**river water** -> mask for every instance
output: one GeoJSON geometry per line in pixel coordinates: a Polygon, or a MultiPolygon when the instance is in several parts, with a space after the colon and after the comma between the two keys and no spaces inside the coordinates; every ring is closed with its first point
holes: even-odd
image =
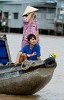
{"type": "MultiPolygon", "coordinates": [[[[18,95],[12,95],[0,94],[0,100],[64,100],[64,37],[58,36],[42,35],[40,35],[40,39],[41,53],[42,56],[41,57],[43,60],[47,58],[48,56],[49,58],[49,53],[50,55],[53,51],[54,52],[58,53],[59,56],[56,58],[57,64],[57,66],[55,70],[52,78],[50,82],[42,89],[38,92],[33,95],[24,96],[18,95]]],[[[11,34],[7,34],[7,38],[10,51],[12,62],[15,62],[17,54],[21,47],[22,34],[17,34],[13,33],[15,34],[9,33],[11,34]]]]}

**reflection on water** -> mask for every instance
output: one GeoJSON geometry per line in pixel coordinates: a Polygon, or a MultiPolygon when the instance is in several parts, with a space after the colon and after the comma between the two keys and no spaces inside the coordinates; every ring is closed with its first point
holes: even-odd
{"type": "MultiPolygon", "coordinates": [[[[7,95],[1,94],[0,96],[0,100],[64,100],[64,37],[51,36],[41,35],[40,36],[40,43],[41,49],[42,59],[44,59],[48,57],[51,52],[56,52],[60,55],[59,56],[56,60],[57,60],[57,67],[54,72],[53,76],[50,82],[40,91],[33,95],[24,96],[20,96],[16,95],[17,96],[13,95],[7,95]]],[[[21,47],[21,44],[22,34],[7,34],[7,37],[10,51],[11,57],[13,62],[15,62],[17,54],[21,47]]]]}
{"type": "Polygon", "coordinates": [[[13,95],[9,95],[1,94],[0,96],[0,100],[39,100],[37,99],[41,97],[38,95],[34,95],[22,96],[13,95]]]}

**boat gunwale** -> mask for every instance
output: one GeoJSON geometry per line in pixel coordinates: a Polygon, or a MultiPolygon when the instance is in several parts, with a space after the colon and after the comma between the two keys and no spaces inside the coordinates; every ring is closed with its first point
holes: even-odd
{"type": "MultiPolygon", "coordinates": [[[[17,71],[21,71],[22,73],[26,73],[40,68],[47,68],[45,65],[44,61],[42,64],[36,66],[36,65],[34,67],[33,66],[28,68],[28,69],[25,70],[22,70],[22,63],[20,63],[16,65],[15,64],[11,64],[11,65],[3,65],[3,66],[0,66],[0,70],[1,70],[0,74],[4,74],[4,73],[17,72],[17,71]],[[6,70],[9,69],[9,71],[6,70]],[[11,69],[12,68],[12,69],[11,69]]],[[[56,65],[54,67],[48,67],[48,68],[56,68],[56,65]]],[[[57,64],[55,63],[55,64],[57,64]]],[[[41,60],[42,61],[42,60],[41,60]]]]}

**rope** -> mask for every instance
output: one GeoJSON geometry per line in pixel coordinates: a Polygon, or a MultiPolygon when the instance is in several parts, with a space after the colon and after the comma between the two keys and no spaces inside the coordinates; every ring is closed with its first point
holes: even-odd
{"type": "Polygon", "coordinates": [[[27,60],[25,60],[22,64],[22,70],[25,70],[35,66],[36,64],[36,62],[34,61],[29,60],[31,61],[27,60]]]}

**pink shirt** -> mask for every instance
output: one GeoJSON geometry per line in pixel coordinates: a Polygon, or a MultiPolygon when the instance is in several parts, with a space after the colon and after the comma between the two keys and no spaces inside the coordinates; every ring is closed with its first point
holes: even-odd
{"type": "Polygon", "coordinates": [[[38,23],[36,18],[35,18],[32,20],[28,21],[26,17],[24,15],[23,20],[23,39],[21,40],[27,40],[27,36],[30,34],[34,34],[36,37],[37,43],[39,38],[39,37],[37,33],[36,33],[38,30],[38,23]]]}

